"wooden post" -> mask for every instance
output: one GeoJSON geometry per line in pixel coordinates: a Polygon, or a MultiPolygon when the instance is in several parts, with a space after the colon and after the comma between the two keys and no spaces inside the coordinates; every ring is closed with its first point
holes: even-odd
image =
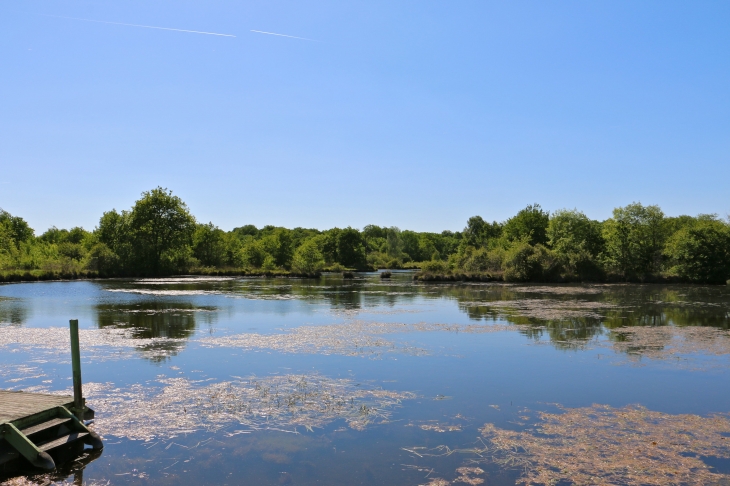
{"type": "Polygon", "coordinates": [[[78,320],[70,320],[70,330],[73,380],[74,404],[74,414],[79,420],[83,422],[84,416],[84,405],[82,395],[81,364],[80,359],[80,351],[78,329],[78,320]]]}

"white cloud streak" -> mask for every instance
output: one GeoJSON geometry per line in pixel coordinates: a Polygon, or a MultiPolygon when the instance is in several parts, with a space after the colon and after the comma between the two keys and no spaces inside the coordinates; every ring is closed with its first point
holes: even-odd
{"type": "Polygon", "coordinates": [[[284,37],[302,40],[317,42],[319,42],[319,41],[312,39],[282,34],[270,32],[255,30],[251,30],[251,32],[269,35],[279,36],[284,37]]]}
{"type": "Polygon", "coordinates": [[[143,28],[163,30],[190,33],[236,38],[236,35],[217,33],[200,31],[180,29],[145,25],[123,23],[90,19],[78,18],[61,16],[47,15],[43,15],[45,16],[82,21],[91,22],[134,27],[143,28]]]}

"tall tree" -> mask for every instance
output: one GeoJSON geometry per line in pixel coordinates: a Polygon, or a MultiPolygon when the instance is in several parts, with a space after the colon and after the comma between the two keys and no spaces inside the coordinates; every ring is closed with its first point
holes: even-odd
{"type": "Polygon", "coordinates": [[[507,220],[503,228],[503,234],[510,241],[525,240],[532,245],[539,244],[545,245],[547,242],[547,230],[549,222],[549,213],[543,210],[539,204],[532,204],[521,210],[513,217],[507,220]]]}
{"type": "Polygon", "coordinates": [[[135,254],[137,258],[137,269],[140,273],[157,275],[166,271],[171,271],[175,261],[183,257],[186,250],[190,249],[193,234],[195,230],[195,220],[182,200],[166,189],[159,187],[142,194],[142,198],[136,202],[131,212],[130,228],[133,233],[135,254]]]}

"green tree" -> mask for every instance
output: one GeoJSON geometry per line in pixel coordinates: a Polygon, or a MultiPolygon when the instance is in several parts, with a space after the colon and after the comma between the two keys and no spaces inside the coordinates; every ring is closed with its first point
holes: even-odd
{"type": "Polygon", "coordinates": [[[543,245],[547,245],[547,230],[549,222],[549,213],[543,210],[539,204],[532,204],[521,210],[513,217],[507,220],[503,227],[503,235],[510,241],[518,241],[526,240],[531,245],[539,244],[543,245]]]}
{"type": "Polygon", "coordinates": [[[644,206],[639,203],[633,203],[625,207],[613,209],[613,217],[603,223],[602,233],[606,244],[605,253],[607,261],[611,269],[627,278],[641,278],[657,272],[661,269],[663,245],[666,239],[666,227],[664,223],[664,214],[658,206],[644,206]]]}
{"type": "Polygon", "coordinates": [[[672,235],[667,243],[664,251],[672,265],[672,272],[693,282],[704,283],[725,283],[730,277],[730,228],[722,222],[717,220],[711,221],[703,220],[684,227],[672,235]]]}
{"type": "Polygon", "coordinates": [[[502,226],[497,222],[488,223],[480,216],[474,216],[468,219],[466,228],[464,228],[463,235],[464,244],[477,248],[487,246],[489,241],[500,237],[502,233],[502,226]]]}
{"type": "Polygon", "coordinates": [[[0,209],[0,230],[5,236],[5,238],[19,250],[21,243],[31,241],[34,236],[34,231],[23,218],[12,215],[6,211],[0,209]]]}
{"type": "Polygon", "coordinates": [[[205,224],[198,224],[193,235],[192,243],[193,255],[203,266],[217,267],[226,264],[228,259],[226,254],[227,244],[225,234],[226,233],[211,223],[205,224]]]}
{"type": "Polygon", "coordinates": [[[600,280],[603,276],[603,272],[598,260],[598,255],[602,252],[605,245],[601,232],[601,224],[588,218],[585,214],[576,210],[563,209],[554,212],[550,219],[547,231],[548,243],[568,273],[581,279],[600,280]]]}
{"type": "Polygon", "coordinates": [[[263,265],[267,257],[270,257],[273,263],[273,258],[266,251],[261,241],[251,238],[244,243],[241,250],[241,259],[244,265],[253,268],[261,268],[263,265]]]}
{"type": "Polygon", "coordinates": [[[313,274],[320,271],[325,266],[324,258],[319,248],[318,242],[316,238],[312,238],[305,241],[295,250],[292,261],[292,270],[299,273],[306,274],[313,274]]]}
{"type": "Polygon", "coordinates": [[[185,203],[178,196],[173,196],[172,191],[159,187],[142,194],[142,198],[136,202],[131,212],[131,217],[129,227],[133,236],[137,273],[157,275],[175,270],[183,264],[191,245],[196,224],[185,203]]]}
{"type": "Polygon", "coordinates": [[[346,267],[359,269],[365,268],[367,264],[364,242],[359,230],[348,227],[339,232],[337,239],[337,261],[346,267]]]}

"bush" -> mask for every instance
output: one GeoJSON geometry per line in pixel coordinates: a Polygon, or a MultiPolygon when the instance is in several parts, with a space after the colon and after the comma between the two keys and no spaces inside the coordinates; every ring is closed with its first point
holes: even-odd
{"type": "Polygon", "coordinates": [[[516,243],[508,250],[503,263],[504,275],[504,280],[514,282],[537,281],[553,280],[557,277],[561,268],[559,262],[554,253],[541,245],[532,246],[526,241],[521,241],[516,243]]]}
{"type": "Polygon", "coordinates": [[[444,274],[449,272],[449,267],[447,263],[442,261],[427,261],[421,263],[421,271],[424,273],[440,274],[444,274]]]}

